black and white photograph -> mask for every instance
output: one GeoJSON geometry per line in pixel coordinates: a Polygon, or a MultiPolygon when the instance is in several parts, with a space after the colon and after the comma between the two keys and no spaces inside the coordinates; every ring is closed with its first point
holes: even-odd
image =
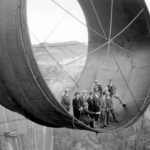
{"type": "Polygon", "coordinates": [[[150,0],[0,0],[0,150],[150,150],[150,0]]]}

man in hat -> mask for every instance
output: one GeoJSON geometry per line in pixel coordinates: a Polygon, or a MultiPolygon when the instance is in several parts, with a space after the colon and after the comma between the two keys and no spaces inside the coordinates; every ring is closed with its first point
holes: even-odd
{"type": "Polygon", "coordinates": [[[115,112],[113,106],[112,97],[111,97],[109,92],[106,92],[104,98],[105,96],[106,108],[107,109],[106,116],[107,114],[106,119],[106,124],[109,125],[109,114],[111,113],[114,120],[114,122],[119,122],[116,117],[115,114],[115,112]]]}
{"type": "Polygon", "coordinates": [[[127,106],[126,105],[123,101],[119,94],[116,93],[116,87],[111,78],[109,81],[108,87],[107,85],[108,89],[108,93],[109,92],[111,97],[113,98],[113,97],[119,100],[123,107],[127,106]]]}
{"type": "MultiPolygon", "coordinates": [[[[101,95],[99,91],[98,92],[98,88],[99,87],[95,86],[94,94],[95,108],[95,112],[100,111],[101,103],[101,95]]],[[[95,120],[98,124],[98,122],[100,116],[96,114],[95,116],[95,120]]]]}
{"type": "Polygon", "coordinates": [[[61,99],[61,104],[69,113],[70,109],[70,97],[68,93],[69,90],[67,88],[64,92],[64,94],[61,99]]]}
{"type": "Polygon", "coordinates": [[[82,109],[81,105],[80,104],[80,99],[79,101],[80,93],[78,92],[76,92],[74,96],[76,97],[74,98],[72,103],[73,107],[74,117],[77,117],[75,118],[80,119],[80,112],[82,109]]]}
{"type": "Polygon", "coordinates": [[[89,125],[90,125],[91,128],[94,128],[94,119],[91,119],[90,116],[92,114],[100,114],[100,112],[92,112],[88,110],[88,103],[87,102],[83,104],[83,109],[81,113],[80,122],[81,120],[84,124],[89,125]]]}
{"type": "Polygon", "coordinates": [[[95,83],[93,89],[94,93],[97,92],[96,88],[98,88],[98,91],[100,95],[101,98],[102,96],[102,94],[103,90],[101,85],[99,83],[98,85],[98,80],[95,80],[95,83]]]}
{"type": "Polygon", "coordinates": [[[83,89],[82,94],[79,99],[80,101],[80,106],[83,107],[83,104],[87,102],[87,96],[86,98],[87,94],[87,92],[88,91],[84,90],[83,89]]]}
{"type": "MultiPolygon", "coordinates": [[[[87,99],[88,107],[89,111],[94,112],[95,112],[95,107],[94,94],[95,93],[91,92],[89,94],[89,98],[87,99]]],[[[95,114],[91,114],[90,116],[93,120],[95,118],[95,114]]]]}

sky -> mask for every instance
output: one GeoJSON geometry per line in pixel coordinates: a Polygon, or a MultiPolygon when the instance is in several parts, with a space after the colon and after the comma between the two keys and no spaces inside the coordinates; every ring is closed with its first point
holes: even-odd
{"type": "MultiPolygon", "coordinates": [[[[45,42],[52,43],[56,43],[70,41],[88,42],[88,37],[87,28],[69,15],[63,10],[56,5],[52,0],[28,0],[27,3],[27,8],[28,24],[30,32],[30,36],[32,44],[37,44],[45,42]],[[46,39],[50,34],[50,36],[46,41],[46,39]]],[[[85,18],[81,8],[78,3],[77,0],[54,0],[58,3],[64,8],[67,10],[77,18],[85,24],[86,24],[85,18]]],[[[150,0],[145,0],[149,9],[150,9],[150,0]]]]}

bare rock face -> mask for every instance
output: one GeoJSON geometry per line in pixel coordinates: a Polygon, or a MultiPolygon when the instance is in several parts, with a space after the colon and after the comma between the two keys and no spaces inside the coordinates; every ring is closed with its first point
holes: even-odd
{"type": "Polygon", "coordinates": [[[72,130],[68,129],[54,129],[54,150],[150,150],[150,113],[149,109],[148,109],[145,114],[136,124],[129,128],[120,130],[121,131],[116,131],[109,133],[103,133],[96,135],[96,133],[89,132],[85,131],[72,130]]]}

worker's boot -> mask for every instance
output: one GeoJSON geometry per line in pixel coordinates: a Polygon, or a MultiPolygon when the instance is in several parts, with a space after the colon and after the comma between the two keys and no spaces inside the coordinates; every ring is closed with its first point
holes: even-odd
{"type": "Polygon", "coordinates": [[[114,111],[111,111],[114,121],[115,122],[119,122],[119,120],[117,120],[115,115],[114,111]]]}
{"type": "Polygon", "coordinates": [[[106,124],[109,125],[109,112],[107,112],[106,120],[106,124]]]}
{"type": "Polygon", "coordinates": [[[94,128],[94,121],[91,121],[90,123],[90,127],[93,128],[94,128]]]}

